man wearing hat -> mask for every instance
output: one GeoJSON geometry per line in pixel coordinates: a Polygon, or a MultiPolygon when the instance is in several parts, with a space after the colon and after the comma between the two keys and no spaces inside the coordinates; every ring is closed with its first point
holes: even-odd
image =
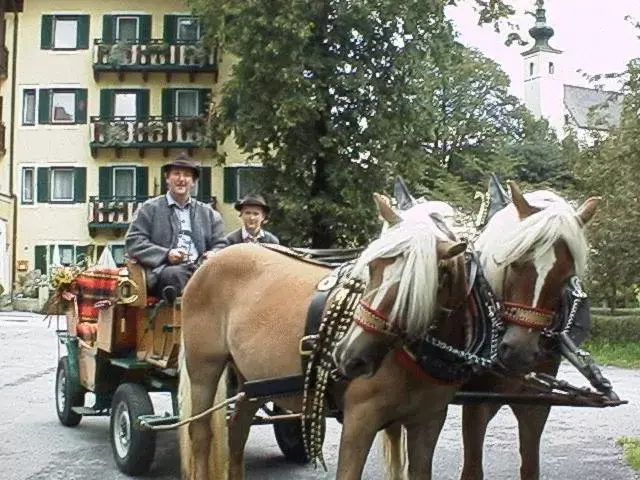
{"type": "Polygon", "coordinates": [[[266,243],[279,244],[278,238],[272,233],[262,229],[262,225],[266,223],[270,208],[261,195],[253,194],[249,194],[240,201],[235,203],[234,208],[240,212],[240,216],[243,223],[242,227],[228,234],[226,238],[229,244],[246,243],[266,243]]]}
{"type": "Polygon", "coordinates": [[[149,293],[161,297],[171,304],[181,294],[188,280],[195,270],[199,261],[206,259],[228,244],[224,236],[222,216],[210,206],[191,197],[189,193],[200,175],[200,168],[182,153],[178,158],[163,165],[162,171],[167,187],[167,193],[148,200],[137,210],[125,237],[127,255],[145,268],[149,293]]]}

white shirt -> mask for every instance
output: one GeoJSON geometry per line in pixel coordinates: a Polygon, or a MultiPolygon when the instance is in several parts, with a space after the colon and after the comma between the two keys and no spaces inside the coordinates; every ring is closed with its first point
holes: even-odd
{"type": "Polygon", "coordinates": [[[185,204],[181,206],[167,191],[166,195],[167,201],[172,211],[176,214],[180,228],[178,235],[176,248],[187,251],[189,255],[189,260],[193,262],[197,261],[198,254],[191,235],[191,220],[190,215],[191,199],[189,198],[185,204]]]}

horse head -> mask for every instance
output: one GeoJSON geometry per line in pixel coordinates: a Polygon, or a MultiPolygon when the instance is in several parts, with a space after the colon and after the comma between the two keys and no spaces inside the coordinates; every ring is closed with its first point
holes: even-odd
{"type": "Polygon", "coordinates": [[[511,371],[528,372],[535,364],[540,354],[539,343],[541,331],[554,325],[556,307],[560,302],[565,283],[571,276],[584,274],[588,252],[588,248],[583,229],[596,212],[599,197],[590,197],[576,210],[563,198],[551,191],[541,190],[524,195],[515,182],[509,182],[513,202],[493,214],[476,243],[476,248],[480,253],[480,259],[488,280],[504,304],[503,320],[506,325],[506,331],[498,347],[498,360],[511,371]]]}
{"type": "Polygon", "coordinates": [[[356,309],[353,322],[334,350],[334,359],[341,373],[348,378],[375,375],[387,353],[402,346],[404,339],[418,338],[427,332],[440,308],[453,309],[464,300],[466,280],[463,254],[467,243],[457,241],[444,222],[440,211],[442,207],[439,203],[432,205],[428,202],[417,204],[398,214],[379,194],[373,194],[380,215],[392,226],[364,250],[354,266],[350,276],[365,279],[366,286],[360,303],[356,309]]]}

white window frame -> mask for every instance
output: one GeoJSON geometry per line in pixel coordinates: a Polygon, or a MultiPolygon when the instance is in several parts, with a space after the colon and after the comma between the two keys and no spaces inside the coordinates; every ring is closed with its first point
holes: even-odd
{"type": "Polygon", "coordinates": [[[37,123],[37,116],[38,112],[37,105],[38,99],[37,88],[24,88],[22,98],[22,126],[35,126],[37,123]],[[32,94],[33,96],[33,123],[26,123],[26,101],[27,93],[32,94]]]}
{"type": "Polygon", "coordinates": [[[253,169],[263,169],[263,165],[241,165],[240,168],[236,169],[236,193],[237,197],[236,201],[241,200],[246,194],[251,192],[242,193],[241,185],[241,173],[244,171],[249,171],[253,169]]]}
{"type": "Polygon", "coordinates": [[[194,116],[197,116],[201,114],[198,109],[200,102],[200,91],[193,89],[178,89],[175,93],[175,107],[174,105],[176,117],[181,118],[179,115],[179,111],[180,99],[179,101],[180,94],[188,93],[191,94],[195,94],[196,103],[195,104],[195,112],[196,112],[194,116]]]}
{"type": "Polygon", "coordinates": [[[75,169],[71,167],[51,167],[50,171],[49,180],[49,202],[56,203],[67,203],[75,201],[75,169]],[[71,172],[72,183],[71,186],[71,198],[58,199],[54,198],[54,177],[55,173],[60,171],[67,171],[71,172]]]}
{"type": "Polygon", "coordinates": [[[116,261],[116,265],[121,266],[125,264],[126,258],[126,247],[124,242],[112,242],[114,243],[109,243],[104,247],[110,249],[112,257],[113,257],[114,261],[116,261]],[[117,264],[117,259],[115,258],[114,251],[114,247],[121,248],[122,248],[123,254],[123,263],[121,264],[117,264]]]}
{"type": "Polygon", "coordinates": [[[22,167],[21,197],[21,202],[24,204],[31,205],[35,204],[36,196],[36,180],[35,182],[36,171],[35,167],[22,167]],[[26,177],[26,171],[31,172],[31,193],[32,197],[29,201],[25,197],[26,177]]]}
{"type": "Polygon", "coordinates": [[[136,16],[126,15],[116,15],[116,25],[115,38],[116,42],[120,42],[120,20],[136,20],[136,37],[134,41],[139,41],[140,37],[140,18],[136,16]]]}
{"type": "Polygon", "coordinates": [[[128,91],[115,91],[113,94],[113,116],[117,118],[119,117],[128,118],[137,118],[138,112],[137,113],[138,99],[138,95],[136,92],[128,91]],[[116,112],[117,102],[117,98],[120,94],[120,96],[127,95],[132,95],[134,98],[133,107],[134,105],[134,115],[120,115],[116,112]]]}
{"type": "Polygon", "coordinates": [[[51,124],[76,124],[76,119],[77,91],[66,90],[58,89],[60,90],[52,89],[51,93],[49,111],[50,109],[50,120],[51,124]],[[54,99],[57,94],[72,95],[73,97],[73,101],[72,120],[55,120],[55,114],[54,99]]]}
{"type": "Polygon", "coordinates": [[[112,168],[112,197],[116,198],[116,170],[129,170],[133,172],[133,192],[132,196],[134,197],[136,196],[137,188],[136,167],[126,166],[116,166],[112,168]]]}
{"type": "Polygon", "coordinates": [[[51,39],[52,45],[52,49],[57,50],[78,50],[78,30],[79,26],[78,17],[73,15],[60,15],[54,15],[52,20],[52,34],[51,39]],[[60,47],[56,45],[56,33],[57,25],[58,21],[69,22],[74,22],[76,27],[75,34],[75,42],[73,46],[68,46],[60,47]]]}
{"type": "Polygon", "coordinates": [[[199,18],[191,16],[181,16],[176,19],[176,40],[180,42],[187,42],[198,41],[201,37],[201,23],[199,18]],[[185,20],[191,20],[196,22],[197,26],[196,40],[186,40],[180,38],[180,23],[185,20]]]}

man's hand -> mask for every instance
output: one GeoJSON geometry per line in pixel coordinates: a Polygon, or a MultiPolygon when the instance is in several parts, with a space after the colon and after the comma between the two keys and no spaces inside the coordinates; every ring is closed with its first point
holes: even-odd
{"type": "Polygon", "coordinates": [[[215,255],[215,252],[211,251],[205,251],[202,256],[205,259],[203,260],[207,260],[211,258],[215,255]]]}
{"type": "Polygon", "coordinates": [[[170,249],[167,255],[168,260],[170,264],[176,264],[181,263],[186,255],[185,251],[181,249],[170,249]]]}

